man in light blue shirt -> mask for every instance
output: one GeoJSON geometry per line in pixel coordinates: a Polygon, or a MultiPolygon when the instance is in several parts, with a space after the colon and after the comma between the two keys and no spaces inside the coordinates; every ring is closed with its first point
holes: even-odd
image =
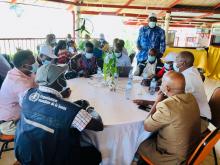
{"type": "Polygon", "coordinates": [[[165,36],[165,31],[156,25],[157,21],[157,18],[155,14],[153,13],[152,12],[149,16],[148,22],[148,26],[144,26],[139,30],[139,34],[137,43],[137,47],[139,51],[137,55],[137,62],[140,63],[146,61],[148,58],[148,53],[149,49],[154,48],[156,49],[158,53],[157,57],[158,59],[161,58],[164,52],[166,47],[165,36]]]}

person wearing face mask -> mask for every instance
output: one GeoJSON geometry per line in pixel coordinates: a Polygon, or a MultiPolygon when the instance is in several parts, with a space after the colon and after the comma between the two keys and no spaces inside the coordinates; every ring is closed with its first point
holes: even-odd
{"type": "Polygon", "coordinates": [[[17,52],[14,56],[13,60],[14,68],[9,71],[8,72],[0,90],[0,134],[2,133],[8,135],[13,135],[15,132],[16,124],[15,126],[16,121],[20,118],[20,113],[21,107],[19,104],[19,99],[23,94],[26,90],[36,86],[36,84],[34,80],[35,77],[33,73],[34,71],[35,59],[32,52],[28,50],[22,50],[17,52]]]}
{"type": "Polygon", "coordinates": [[[192,150],[196,145],[201,134],[200,131],[200,121],[199,108],[195,98],[191,93],[185,93],[185,80],[183,74],[171,71],[164,75],[162,81],[161,90],[158,94],[156,101],[151,110],[148,116],[144,122],[144,129],[149,132],[155,133],[155,136],[153,136],[141,143],[138,149],[136,156],[136,162],[133,162],[133,165],[137,162],[138,156],[141,155],[148,158],[153,164],[162,165],[170,165],[183,164],[192,150]]]}
{"type": "Polygon", "coordinates": [[[156,75],[156,78],[159,79],[161,79],[166,72],[173,70],[173,62],[174,62],[177,55],[176,53],[171,52],[169,53],[168,53],[166,57],[162,58],[161,58],[164,63],[164,65],[161,70],[160,69],[156,75]]]}
{"type": "Polygon", "coordinates": [[[97,60],[97,63],[98,67],[103,68],[103,58],[102,55],[103,57],[103,52],[101,48],[100,49],[100,44],[98,40],[94,39],[93,38],[92,43],[94,46],[93,53],[97,60]]]}
{"type": "Polygon", "coordinates": [[[38,63],[41,65],[52,64],[50,63],[54,64],[58,57],[53,53],[53,50],[51,46],[45,45],[41,45],[40,48],[39,52],[38,63]]]}
{"type": "Polygon", "coordinates": [[[45,44],[52,47],[53,48],[55,48],[56,44],[57,46],[56,40],[56,36],[53,34],[49,34],[46,36],[46,40],[45,44]]]}
{"type": "Polygon", "coordinates": [[[116,41],[115,47],[114,54],[115,52],[116,59],[116,63],[117,67],[129,67],[131,66],[131,62],[129,57],[127,56],[129,55],[124,54],[123,50],[123,46],[121,42],[120,43],[120,39],[117,43],[116,41]]]}
{"type": "Polygon", "coordinates": [[[100,36],[99,40],[99,44],[101,49],[107,44],[109,43],[105,40],[105,37],[103,33],[101,33],[100,36]]]}
{"type": "Polygon", "coordinates": [[[68,34],[66,40],[66,48],[69,52],[70,53],[73,55],[76,53],[77,53],[76,44],[74,40],[72,40],[72,38],[71,34],[68,34]]]}
{"type": "Polygon", "coordinates": [[[166,48],[165,35],[165,31],[161,28],[156,25],[157,21],[157,19],[156,14],[152,13],[151,13],[148,18],[148,26],[144,26],[139,30],[139,34],[137,42],[137,47],[139,51],[136,56],[138,64],[141,63],[145,62],[148,58],[148,53],[149,49],[153,47],[154,48],[156,49],[158,53],[157,56],[158,61],[162,56],[166,48]]]}
{"type": "Polygon", "coordinates": [[[91,75],[96,74],[97,68],[97,60],[93,53],[94,51],[94,45],[90,42],[86,42],[85,45],[85,53],[81,54],[80,53],[80,58],[81,59],[77,60],[77,67],[76,71],[78,72],[79,76],[89,77],[91,75]]]}
{"type": "Polygon", "coordinates": [[[15,142],[15,154],[18,161],[22,164],[33,164],[58,165],[62,164],[67,165],[89,165],[87,164],[98,165],[101,161],[101,153],[94,147],[92,145],[82,146],[80,142],[81,133],[85,130],[102,131],[103,129],[103,125],[102,120],[98,113],[93,109],[95,108],[89,106],[89,102],[85,100],[79,100],[72,103],[72,102],[64,100],[61,93],[66,87],[67,83],[64,77],[64,73],[68,70],[68,65],[60,65],[48,64],[40,67],[37,72],[35,81],[40,86],[37,88],[32,88],[28,90],[21,101],[22,107],[21,118],[18,123],[17,126],[15,142]]]}
{"type": "Polygon", "coordinates": [[[200,111],[201,121],[201,131],[203,132],[207,129],[209,122],[210,119],[212,118],[210,109],[205,91],[203,82],[201,78],[200,74],[197,69],[193,66],[194,62],[194,56],[191,52],[185,51],[181,51],[177,56],[173,65],[173,67],[175,71],[180,72],[184,75],[186,82],[186,87],[185,89],[187,93],[192,93],[196,99],[198,103],[200,111]]]}
{"type": "Polygon", "coordinates": [[[162,67],[162,62],[161,64],[160,60],[157,60],[157,50],[154,48],[153,48],[149,50],[148,55],[148,60],[143,63],[139,63],[135,72],[134,75],[139,76],[143,75],[144,74],[148,75],[147,76],[147,78],[152,79],[162,67]]]}

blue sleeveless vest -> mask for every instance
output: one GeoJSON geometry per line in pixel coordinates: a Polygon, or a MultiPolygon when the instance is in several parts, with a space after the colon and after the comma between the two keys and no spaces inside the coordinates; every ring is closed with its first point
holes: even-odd
{"type": "Polygon", "coordinates": [[[81,108],[77,105],[63,100],[52,94],[48,93],[44,93],[37,89],[30,89],[25,96],[23,100],[22,105],[21,118],[17,125],[16,135],[15,142],[15,153],[17,158],[22,164],[27,165],[80,165],[79,161],[80,155],[79,150],[80,146],[79,139],[80,133],[77,129],[71,128],[71,124],[73,120],[81,108]]]}

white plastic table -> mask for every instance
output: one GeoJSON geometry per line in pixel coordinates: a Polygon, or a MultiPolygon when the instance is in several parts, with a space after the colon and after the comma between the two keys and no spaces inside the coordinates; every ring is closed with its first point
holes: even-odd
{"type": "Polygon", "coordinates": [[[140,77],[134,77],[131,100],[127,100],[125,97],[125,87],[127,80],[126,78],[119,78],[118,88],[115,92],[111,92],[109,88],[104,86],[93,77],[92,79],[79,78],[71,80],[68,83],[72,91],[70,98],[72,100],[84,99],[89,101],[91,106],[95,107],[95,110],[99,113],[102,118],[105,127],[102,132],[86,131],[91,139],[93,144],[99,149],[102,154],[102,165],[128,165],[130,164],[137,149],[140,143],[151,135],[149,132],[144,131],[143,124],[144,119],[147,117],[148,113],[139,109],[132,101],[134,99],[142,99],[155,100],[155,95],[153,96],[149,95],[147,88],[140,85],[140,77]]]}

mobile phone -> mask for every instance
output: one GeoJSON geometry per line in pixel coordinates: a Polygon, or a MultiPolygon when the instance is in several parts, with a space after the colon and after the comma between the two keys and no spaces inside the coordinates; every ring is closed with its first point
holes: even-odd
{"type": "Polygon", "coordinates": [[[145,111],[150,112],[151,108],[150,106],[139,105],[138,108],[145,111]]]}

